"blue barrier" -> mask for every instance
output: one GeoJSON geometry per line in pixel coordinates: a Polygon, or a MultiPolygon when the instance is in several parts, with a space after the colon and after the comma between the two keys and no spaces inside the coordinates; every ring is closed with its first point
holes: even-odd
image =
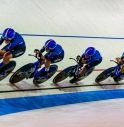
{"type": "Polygon", "coordinates": [[[78,103],[88,102],[95,101],[110,99],[123,98],[124,98],[124,89],[118,89],[116,90],[101,90],[97,91],[79,92],[70,93],[60,94],[46,95],[38,96],[22,97],[14,98],[10,98],[0,99],[0,115],[3,115],[13,113],[24,111],[36,109],[40,109],[50,107],[64,105],[78,103]]]}

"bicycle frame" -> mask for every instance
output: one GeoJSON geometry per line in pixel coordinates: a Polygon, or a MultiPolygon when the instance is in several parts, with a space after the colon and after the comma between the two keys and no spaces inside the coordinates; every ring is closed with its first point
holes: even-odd
{"type": "Polygon", "coordinates": [[[38,61],[34,62],[34,76],[36,76],[37,77],[39,73],[40,72],[44,70],[42,68],[39,72],[38,70],[40,65],[41,67],[42,61],[42,59],[36,57],[35,55],[29,54],[29,56],[32,56],[38,59],[38,61]]]}
{"type": "Polygon", "coordinates": [[[84,66],[80,64],[78,60],[79,59],[70,58],[68,58],[73,60],[78,64],[74,66],[76,66],[72,71],[72,72],[74,75],[72,76],[77,76],[78,75],[80,70],[80,69],[84,66]]]}

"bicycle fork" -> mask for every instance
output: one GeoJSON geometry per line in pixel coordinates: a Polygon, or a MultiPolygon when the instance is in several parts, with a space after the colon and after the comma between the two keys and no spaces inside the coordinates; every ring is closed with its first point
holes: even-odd
{"type": "Polygon", "coordinates": [[[81,69],[80,65],[77,65],[76,69],[75,67],[73,74],[74,72],[74,77],[77,78],[79,77],[79,73],[81,69]]]}

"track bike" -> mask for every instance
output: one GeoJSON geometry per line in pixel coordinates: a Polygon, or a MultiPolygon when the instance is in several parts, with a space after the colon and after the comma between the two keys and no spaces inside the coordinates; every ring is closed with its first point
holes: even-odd
{"type": "Polygon", "coordinates": [[[12,72],[16,66],[16,62],[13,60],[11,61],[7,64],[0,68],[0,81],[4,79],[11,73],[12,73],[12,72]]]}
{"type": "Polygon", "coordinates": [[[46,81],[52,77],[56,72],[58,68],[58,66],[54,64],[50,65],[50,68],[48,72],[47,73],[46,75],[45,67],[43,67],[39,72],[40,65],[41,67],[42,59],[40,58],[35,57],[37,56],[35,55],[29,54],[29,56],[33,56],[33,57],[37,58],[37,60],[37,61],[33,63],[29,63],[23,66],[16,71],[10,78],[9,82],[13,84],[14,83],[20,82],[21,81],[25,79],[29,79],[33,78],[33,85],[34,83],[37,87],[37,85],[42,83],[46,81]]]}
{"type": "MultiPolygon", "coordinates": [[[[70,78],[72,78],[73,76],[73,78],[78,75],[79,75],[80,72],[83,68],[83,63],[82,65],[79,61],[79,59],[78,55],[76,59],[72,58],[68,58],[74,60],[77,64],[73,66],[70,66],[66,68],[56,75],[53,80],[53,83],[56,84],[64,80],[69,77],[70,78]]],[[[84,79],[85,78],[93,72],[94,68],[95,67],[88,69],[85,73],[84,75],[80,76],[76,79],[72,82],[74,83],[84,79]]]]}
{"type": "Polygon", "coordinates": [[[95,80],[96,83],[99,83],[103,81],[109,77],[112,77],[116,83],[117,82],[118,82],[124,79],[124,75],[120,75],[120,68],[119,64],[115,61],[113,60],[109,60],[116,63],[117,65],[113,67],[111,67],[107,69],[106,69],[97,76],[95,80]]]}

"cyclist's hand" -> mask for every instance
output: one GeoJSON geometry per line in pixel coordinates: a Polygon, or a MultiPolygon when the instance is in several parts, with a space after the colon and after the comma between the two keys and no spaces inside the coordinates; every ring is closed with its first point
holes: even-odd
{"type": "Polygon", "coordinates": [[[40,49],[34,49],[34,52],[36,56],[36,58],[40,59],[41,55],[41,54],[39,50],[40,49]]]}
{"type": "Polygon", "coordinates": [[[39,54],[40,53],[39,49],[34,49],[34,53],[39,54]]]}
{"type": "Polygon", "coordinates": [[[83,58],[82,57],[81,62],[84,64],[86,64],[86,60],[83,58]]]}
{"type": "Polygon", "coordinates": [[[76,59],[78,62],[78,63],[83,65],[82,60],[82,58],[79,54],[76,58],[76,59]]]}
{"type": "Polygon", "coordinates": [[[77,62],[78,61],[82,58],[81,57],[79,54],[76,58],[77,62]]]}
{"type": "Polygon", "coordinates": [[[121,58],[119,57],[116,58],[117,63],[120,63],[121,62],[121,58]]]}

